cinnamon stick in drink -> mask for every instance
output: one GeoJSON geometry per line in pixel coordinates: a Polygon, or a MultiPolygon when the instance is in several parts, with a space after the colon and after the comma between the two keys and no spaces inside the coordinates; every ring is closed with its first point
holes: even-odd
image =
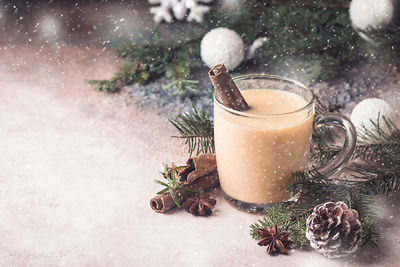
{"type": "Polygon", "coordinates": [[[244,111],[250,108],[244,98],[235,84],[223,63],[220,63],[212,68],[209,72],[209,77],[211,80],[216,92],[216,94],[221,103],[227,107],[240,111],[244,111]]]}

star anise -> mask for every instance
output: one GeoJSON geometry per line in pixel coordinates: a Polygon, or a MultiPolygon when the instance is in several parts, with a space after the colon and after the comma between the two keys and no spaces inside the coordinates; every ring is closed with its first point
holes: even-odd
{"type": "Polygon", "coordinates": [[[208,194],[203,194],[201,195],[197,195],[193,197],[186,200],[183,204],[183,208],[188,212],[195,216],[206,216],[211,214],[214,207],[216,203],[216,200],[211,198],[208,194]]]}
{"type": "Polygon", "coordinates": [[[286,252],[286,248],[287,248],[293,243],[291,239],[290,241],[289,234],[289,232],[285,231],[283,231],[279,232],[279,229],[277,225],[274,225],[271,230],[269,227],[265,227],[264,229],[260,229],[257,231],[261,238],[261,239],[258,243],[259,246],[267,246],[267,253],[271,255],[280,254],[278,253],[285,254],[286,252]]]}

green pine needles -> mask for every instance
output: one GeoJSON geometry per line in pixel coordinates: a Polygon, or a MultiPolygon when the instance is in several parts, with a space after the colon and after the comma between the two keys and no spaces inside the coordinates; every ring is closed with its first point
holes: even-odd
{"type": "Polygon", "coordinates": [[[266,227],[272,228],[276,224],[278,225],[279,229],[289,231],[290,233],[290,237],[293,242],[292,248],[302,248],[307,247],[308,243],[305,233],[306,228],[305,227],[306,219],[311,212],[307,212],[300,214],[296,214],[290,209],[286,206],[282,205],[276,205],[278,206],[273,206],[268,209],[265,216],[257,222],[251,225],[250,226],[250,234],[253,239],[259,239],[260,237],[257,230],[262,229],[266,227]]]}
{"type": "Polygon", "coordinates": [[[170,44],[161,40],[159,36],[159,30],[157,26],[150,41],[142,44],[132,44],[125,42],[119,44],[116,48],[117,55],[123,58],[124,62],[112,78],[108,80],[89,80],[88,83],[92,85],[96,90],[113,93],[119,91],[123,86],[135,83],[144,84],[152,79],[163,76],[169,79],[170,83],[163,89],[172,90],[172,94],[180,97],[195,92],[198,81],[190,78],[191,74],[191,68],[197,65],[193,58],[199,50],[197,40],[193,39],[180,44],[170,44]]]}
{"type": "Polygon", "coordinates": [[[192,112],[184,113],[179,115],[174,119],[169,120],[172,125],[179,131],[180,135],[178,136],[172,136],[176,138],[181,138],[185,140],[185,145],[187,145],[189,155],[191,156],[195,151],[196,155],[198,154],[203,153],[215,153],[214,140],[214,126],[212,122],[208,113],[204,111],[198,111],[194,106],[192,112]]]}

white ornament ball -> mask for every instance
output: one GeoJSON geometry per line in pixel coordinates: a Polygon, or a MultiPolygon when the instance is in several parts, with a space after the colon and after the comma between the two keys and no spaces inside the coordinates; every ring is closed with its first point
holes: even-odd
{"type": "Polygon", "coordinates": [[[394,6],[392,0],[352,0],[350,6],[349,12],[352,23],[355,27],[361,30],[375,29],[379,29],[384,27],[393,21],[394,13],[394,6]]]}
{"type": "Polygon", "coordinates": [[[207,33],[203,38],[201,42],[201,57],[202,59],[208,67],[212,67],[220,63],[224,63],[227,69],[231,70],[239,66],[242,61],[244,57],[244,45],[243,41],[239,35],[234,31],[227,28],[219,27],[221,28],[216,28],[207,33]]]}
{"type": "Polygon", "coordinates": [[[376,128],[374,126],[372,122],[377,122],[379,116],[379,128],[385,132],[386,134],[390,134],[390,130],[383,119],[382,116],[393,121],[394,121],[396,114],[393,108],[385,101],[381,99],[375,98],[370,98],[362,101],[355,106],[350,117],[350,119],[354,125],[357,129],[358,134],[360,140],[363,140],[361,136],[363,136],[364,128],[372,132],[376,132],[376,128]]]}

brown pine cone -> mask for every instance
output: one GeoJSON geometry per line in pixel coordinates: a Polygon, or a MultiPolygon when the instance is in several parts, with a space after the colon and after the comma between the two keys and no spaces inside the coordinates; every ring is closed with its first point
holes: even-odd
{"type": "Polygon", "coordinates": [[[216,203],[216,200],[211,198],[208,194],[201,194],[203,195],[198,195],[188,199],[183,203],[183,208],[188,212],[195,216],[207,216],[211,214],[214,207],[216,203]]]}
{"type": "Polygon", "coordinates": [[[341,202],[328,202],[314,207],[312,214],[307,218],[306,225],[306,236],[310,243],[311,247],[329,258],[343,257],[355,252],[360,244],[361,238],[361,224],[358,218],[358,212],[353,209],[349,209],[345,203],[341,202]]]}

